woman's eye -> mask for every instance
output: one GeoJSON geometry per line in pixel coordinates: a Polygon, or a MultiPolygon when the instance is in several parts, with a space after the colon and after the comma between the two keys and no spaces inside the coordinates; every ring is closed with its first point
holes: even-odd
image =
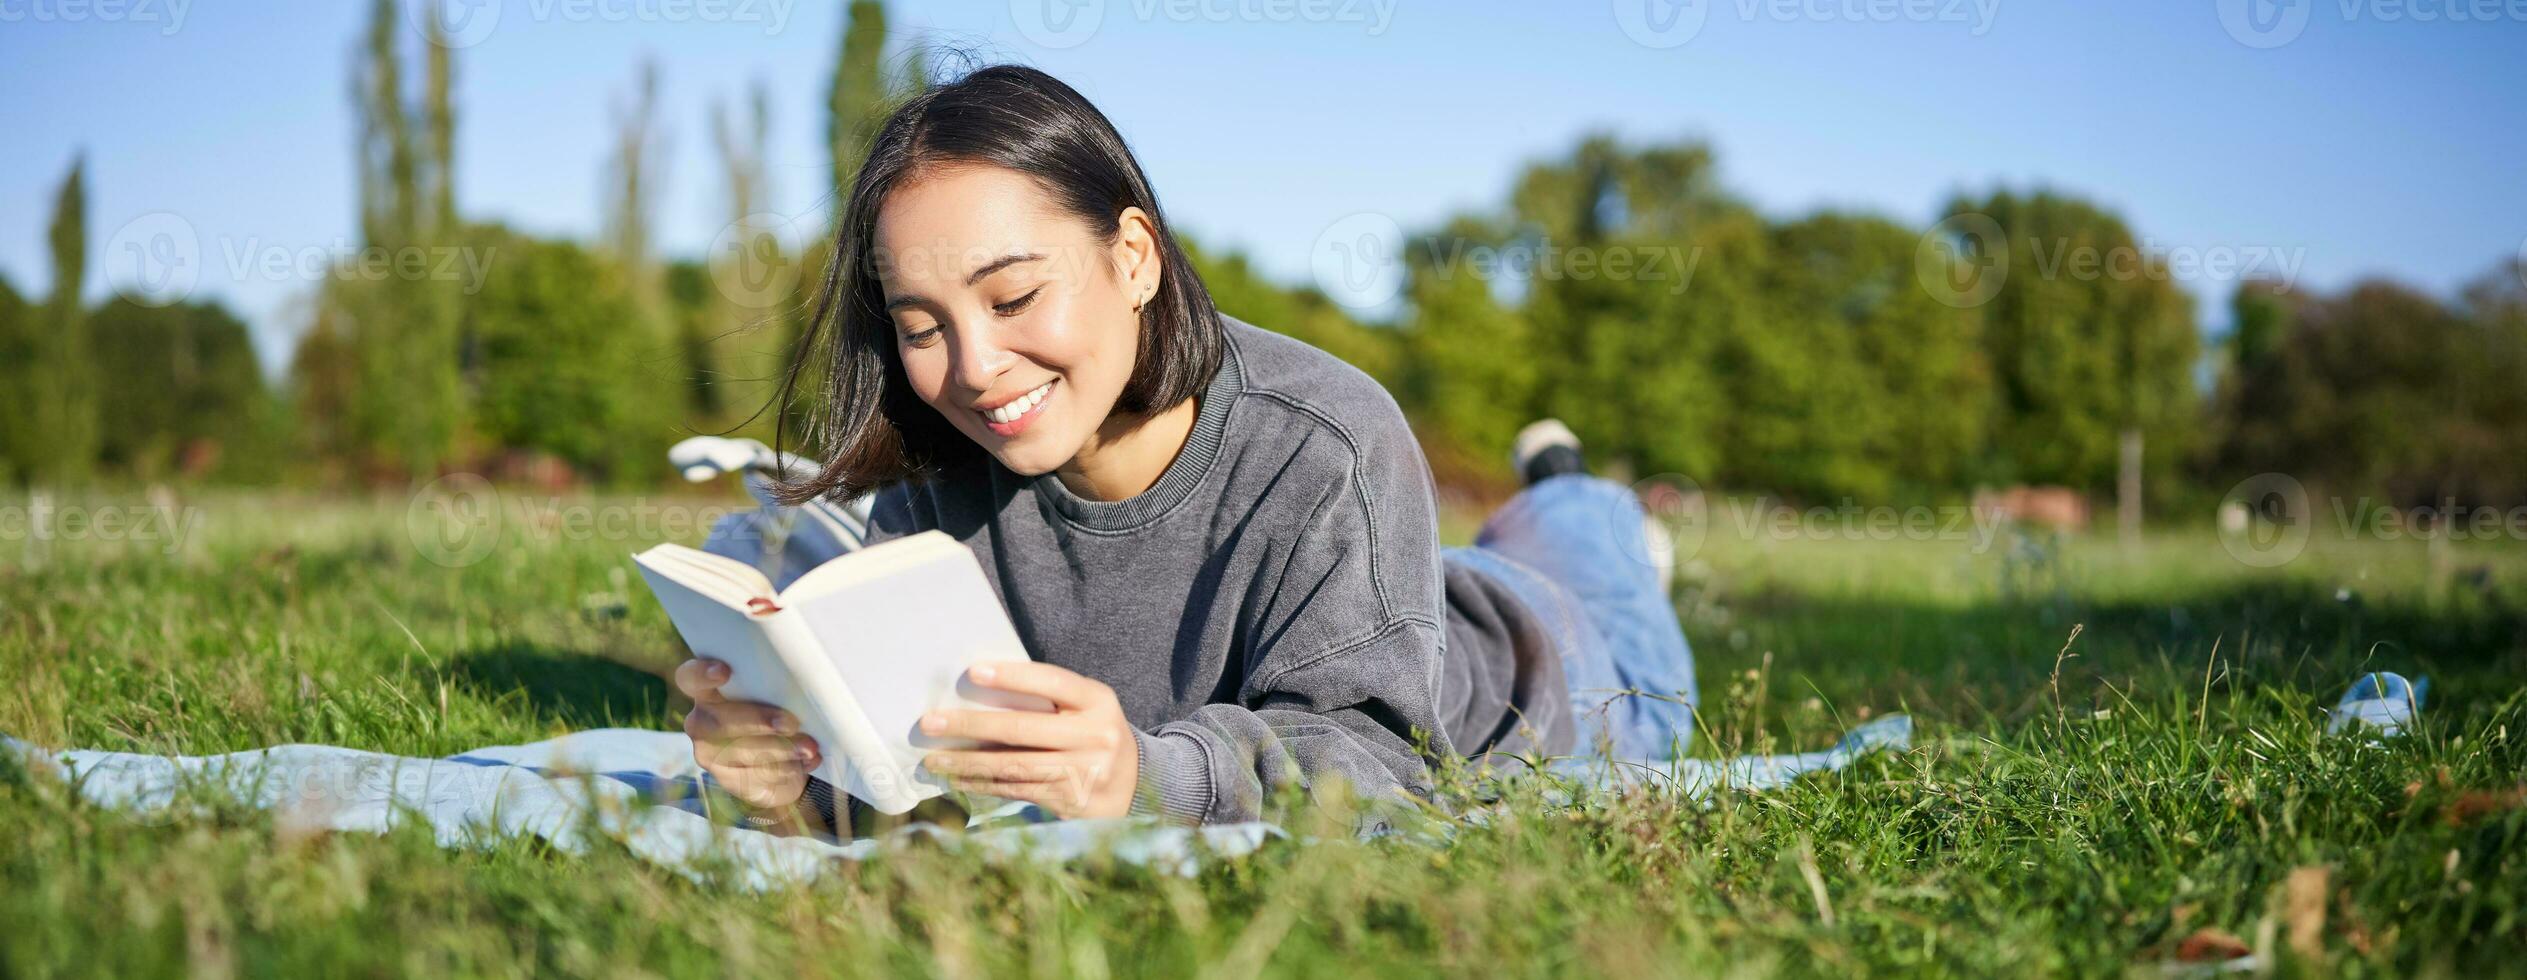
{"type": "Polygon", "coordinates": [[[903,340],[906,345],[917,348],[925,348],[931,345],[937,338],[940,332],[940,328],[935,326],[928,328],[903,334],[903,340]]]}
{"type": "Polygon", "coordinates": [[[1044,288],[1040,286],[1015,300],[995,305],[995,310],[1003,316],[1013,315],[1026,309],[1033,303],[1044,288]]]}

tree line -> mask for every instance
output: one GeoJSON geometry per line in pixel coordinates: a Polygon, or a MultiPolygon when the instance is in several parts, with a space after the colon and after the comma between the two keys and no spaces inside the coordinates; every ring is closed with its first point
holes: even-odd
{"type": "MultiPolygon", "coordinates": [[[[1415,423],[1444,482],[1501,485],[1510,433],[1540,414],[1567,419],[1600,459],[1635,474],[1678,473],[1708,485],[1820,501],[1945,499],[1991,484],[2059,484],[2105,499],[2135,473],[2154,500],[2188,499],[2257,472],[2285,471],[2313,484],[2413,504],[2527,502],[2527,279],[2512,260],[2451,301],[2381,280],[2327,295],[2260,280],[2236,288],[2229,334],[2208,342],[2176,275],[2114,211],[2059,191],[2002,189],[1954,198],[1928,226],[1840,210],[1770,217],[1720,184],[1714,149],[1697,142],[1633,144],[1602,134],[1524,168],[1498,201],[1409,234],[1382,261],[1402,282],[1391,316],[1360,317],[1316,289],[1269,282],[1242,255],[1186,244],[1223,310],[1333,351],[1388,384],[1415,423]],[[2066,252],[2118,260],[2065,266],[2066,252]]],[[[84,163],[73,161],[48,224],[53,289],[32,299],[0,282],[0,481],[18,484],[175,480],[391,485],[453,470],[630,487],[664,479],[663,447],[692,431],[771,435],[774,393],[827,252],[826,235],[769,213],[770,94],[761,83],[707,120],[728,227],[704,256],[661,256],[652,230],[664,142],[656,67],[639,65],[614,103],[605,228],[590,242],[536,236],[463,216],[456,174],[455,53],[426,16],[416,40],[393,0],[372,0],[351,79],[361,241],[372,254],[465,253],[477,275],[385,274],[346,260],[317,285],[284,378],[266,383],[242,322],[213,302],[81,301],[88,253],[84,163]]],[[[823,98],[830,188],[846,188],[886,107],[928,83],[930,59],[891,36],[881,2],[850,3],[823,98]]]]}

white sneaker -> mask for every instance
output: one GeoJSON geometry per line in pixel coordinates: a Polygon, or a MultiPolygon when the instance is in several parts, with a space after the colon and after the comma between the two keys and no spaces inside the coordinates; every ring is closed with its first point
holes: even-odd
{"type": "Polygon", "coordinates": [[[1530,462],[1540,453],[1555,446],[1565,446],[1577,451],[1580,447],[1580,440],[1564,423],[1554,418],[1545,418],[1530,423],[1519,431],[1513,440],[1511,459],[1513,472],[1524,474],[1530,462]]]}

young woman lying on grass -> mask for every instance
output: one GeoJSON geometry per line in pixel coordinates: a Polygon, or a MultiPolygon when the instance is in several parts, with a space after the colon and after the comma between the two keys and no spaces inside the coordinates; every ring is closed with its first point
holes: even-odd
{"type": "MultiPolygon", "coordinates": [[[[1172,234],[1145,174],[1109,121],[1072,88],[1035,69],[996,65],[910,99],[887,119],[850,193],[806,349],[822,355],[794,366],[784,400],[803,376],[821,387],[823,412],[811,429],[830,460],[815,477],[787,488],[794,499],[874,492],[870,542],[938,528],[972,547],[1036,662],[971,673],[974,683],[1048,698],[1055,712],[933,712],[923,730],[981,741],[984,749],[934,752],[924,764],[966,791],[1033,802],[1065,818],[1150,814],[1195,823],[1255,819],[1277,789],[1345,781],[1361,796],[1429,795],[1435,756],[1603,751],[1625,758],[1661,758],[1687,741],[1695,689],[1690,654],[1646,545],[1643,512],[1627,488],[1585,474],[1575,440],[1556,422],[1529,427],[1514,456],[1530,485],[1489,519],[1474,547],[1439,547],[1431,473],[1394,400],[1368,376],[1325,352],[1219,313],[1172,234]]],[[[767,821],[788,830],[833,828],[832,789],[809,777],[821,750],[776,708],[721,698],[727,665],[697,658],[676,671],[699,764],[767,821]]]]}

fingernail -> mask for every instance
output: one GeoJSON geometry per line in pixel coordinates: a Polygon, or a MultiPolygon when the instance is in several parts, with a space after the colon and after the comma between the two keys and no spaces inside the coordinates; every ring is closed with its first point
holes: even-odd
{"type": "Polygon", "coordinates": [[[995,668],[989,665],[976,665],[968,669],[972,677],[977,683],[990,683],[995,677],[997,672],[995,668]]]}
{"type": "Polygon", "coordinates": [[[946,726],[945,719],[940,715],[934,712],[925,714],[920,721],[920,727],[925,733],[934,735],[942,733],[946,726]]]}
{"type": "Polygon", "coordinates": [[[778,734],[787,735],[797,734],[798,728],[798,721],[793,715],[781,714],[774,719],[774,729],[778,734]]]}
{"type": "Polygon", "coordinates": [[[731,668],[724,663],[716,662],[707,668],[706,673],[715,678],[724,679],[729,676],[731,668]]]}

